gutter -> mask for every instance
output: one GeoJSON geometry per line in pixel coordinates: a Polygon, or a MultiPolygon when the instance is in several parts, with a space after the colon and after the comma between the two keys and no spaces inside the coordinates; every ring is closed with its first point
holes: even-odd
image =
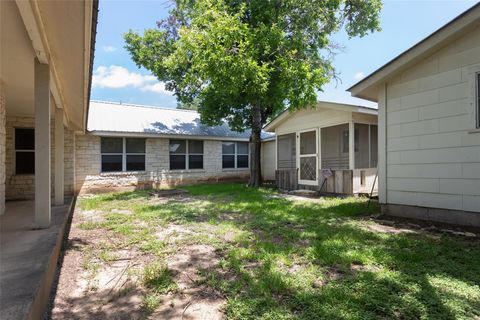
{"type": "Polygon", "coordinates": [[[88,92],[86,111],[84,130],[85,133],[87,130],[89,112],[91,92],[94,58],[97,30],[99,6],[99,0],[93,0],[92,7],[92,19],[91,34],[90,57],[89,75],[88,92]]]}

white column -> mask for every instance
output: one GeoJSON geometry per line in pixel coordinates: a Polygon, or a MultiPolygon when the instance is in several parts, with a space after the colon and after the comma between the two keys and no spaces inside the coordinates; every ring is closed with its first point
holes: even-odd
{"type": "Polygon", "coordinates": [[[386,82],[380,89],[378,95],[378,156],[377,160],[378,176],[378,183],[379,203],[384,204],[388,202],[387,195],[387,136],[387,131],[386,127],[387,121],[387,108],[388,88],[386,82]]]}
{"type": "Polygon", "coordinates": [[[355,139],[354,134],[354,124],[351,120],[351,122],[349,122],[349,169],[352,170],[355,168],[355,154],[354,143],[355,139]]]}
{"type": "Polygon", "coordinates": [[[51,170],[50,147],[50,92],[49,77],[50,73],[49,66],[41,63],[35,58],[34,79],[34,96],[35,118],[35,226],[38,228],[49,228],[51,217],[51,170]]]}
{"type": "Polygon", "coordinates": [[[63,113],[63,109],[55,108],[55,137],[54,141],[55,145],[55,176],[55,188],[54,205],[64,205],[64,136],[63,113]]]}

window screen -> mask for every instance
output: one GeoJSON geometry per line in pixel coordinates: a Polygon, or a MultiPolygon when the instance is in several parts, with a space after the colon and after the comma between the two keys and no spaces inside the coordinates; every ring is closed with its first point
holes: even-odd
{"type": "Polygon", "coordinates": [[[15,174],[35,174],[35,140],[34,129],[28,128],[15,128],[15,174]]]}
{"type": "Polygon", "coordinates": [[[101,171],[104,172],[129,171],[145,171],[145,138],[128,138],[106,137],[101,137],[101,171]]]}
{"type": "Polygon", "coordinates": [[[186,140],[170,140],[170,169],[173,170],[177,170],[186,169],[186,140]]]}
{"type": "Polygon", "coordinates": [[[198,169],[203,169],[203,141],[199,140],[170,140],[170,169],[173,170],[198,169]]]}
{"type": "Polygon", "coordinates": [[[189,157],[188,168],[191,169],[203,169],[203,141],[195,140],[189,140],[188,143],[188,159],[189,157]]]}
{"type": "Polygon", "coordinates": [[[249,142],[222,142],[222,168],[248,168],[249,164],[249,142]]]}

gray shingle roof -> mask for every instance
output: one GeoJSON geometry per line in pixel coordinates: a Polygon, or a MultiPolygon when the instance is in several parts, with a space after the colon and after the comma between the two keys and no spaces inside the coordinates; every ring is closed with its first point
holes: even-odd
{"type": "MultiPolygon", "coordinates": [[[[130,133],[147,134],[170,135],[203,136],[249,139],[250,131],[238,132],[231,130],[226,122],[219,126],[210,127],[200,123],[200,115],[196,111],[136,105],[97,101],[91,101],[90,106],[87,131],[95,132],[130,133]]],[[[273,135],[266,133],[262,133],[262,138],[270,137],[273,135]]]]}

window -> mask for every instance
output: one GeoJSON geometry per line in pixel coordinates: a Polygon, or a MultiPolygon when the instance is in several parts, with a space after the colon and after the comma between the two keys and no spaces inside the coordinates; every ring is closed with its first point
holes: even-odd
{"type": "Polygon", "coordinates": [[[199,140],[170,140],[170,170],[202,169],[203,169],[203,141],[199,140]]]}
{"type": "Polygon", "coordinates": [[[15,174],[35,174],[35,142],[34,129],[28,128],[15,128],[15,174]]]}
{"type": "Polygon", "coordinates": [[[247,142],[222,142],[222,168],[248,168],[249,162],[249,151],[248,153],[249,145],[247,142]]]}
{"type": "Polygon", "coordinates": [[[127,138],[105,137],[101,137],[101,171],[104,172],[127,171],[145,171],[145,139],[141,138],[127,138]]]}

